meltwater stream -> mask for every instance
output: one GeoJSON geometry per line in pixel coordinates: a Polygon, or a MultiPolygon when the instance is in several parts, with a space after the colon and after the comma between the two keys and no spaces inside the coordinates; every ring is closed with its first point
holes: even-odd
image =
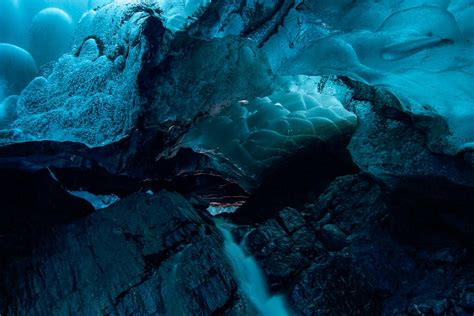
{"type": "Polygon", "coordinates": [[[216,225],[224,237],[224,250],[232,268],[240,290],[261,316],[285,316],[290,315],[285,305],[284,297],[278,295],[270,295],[267,284],[262,272],[253,256],[246,256],[241,246],[235,242],[230,231],[232,225],[225,222],[216,220],[216,225]]]}

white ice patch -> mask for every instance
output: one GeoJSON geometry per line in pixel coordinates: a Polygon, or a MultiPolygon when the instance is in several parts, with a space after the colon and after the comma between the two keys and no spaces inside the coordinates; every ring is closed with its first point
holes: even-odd
{"type": "Polygon", "coordinates": [[[211,3],[211,0],[159,0],[158,3],[160,7],[163,11],[163,16],[165,19],[165,26],[172,31],[175,32],[183,29],[188,22],[192,19],[196,17],[201,10],[211,3]]]}
{"type": "Polygon", "coordinates": [[[108,195],[96,195],[92,193],[85,191],[69,191],[68,189],[68,193],[75,196],[85,200],[87,201],[97,210],[105,208],[119,201],[121,199],[116,195],[112,194],[108,195]]]}
{"type": "Polygon", "coordinates": [[[208,212],[213,216],[214,216],[225,213],[233,213],[241,206],[239,205],[230,205],[232,206],[224,205],[216,205],[211,203],[211,204],[207,209],[208,212]]]}

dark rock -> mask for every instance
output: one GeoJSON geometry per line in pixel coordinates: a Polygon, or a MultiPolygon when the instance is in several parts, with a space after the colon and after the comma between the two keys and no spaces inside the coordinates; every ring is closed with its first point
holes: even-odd
{"type": "Polygon", "coordinates": [[[323,243],[330,249],[333,250],[339,250],[343,248],[347,244],[346,235],[335,225],[331,224],[327,224],[322,227],[321,231],[321,235],[323,243]]]}
{"type": "Polygon", "coordinates": [[[449,303],[447,299],[442,299],[442,300],[435,301],[437,300],[431,302],[431,309],[435,316],[436,315],[443,315],[447,312],[449,304],[449,303]]]}
{"type": "Polygon", "coordinates": [[[394,188],[406,179],[422,177],[428,179],[444,178],[448,182],[469,187],[474,187],[474,169],[470,168],[461,157],[455,157],[432,153],[427,146],[426,136],[423,131],[416,128],[410,118],[400,112],[398,118],[391,118],[376,111],[370,102],[353,101],[353,105],[356,113],[360,119],[358,127],[348,147],[354,161],[362,170],[366,171],[375,177],[389,188],[394,188]]]}
{"type": "MultiPolygon", "coordinates": [[[[295,230],[291,231],[287,228],[279,224],[277,220],[271,219],[249,232],[245,237],[244,241],[245,249],[251,254],[256,256],[266,275],[268,283],[271,289],[275,291],[283,290],[287,285],[292,282],[291,278],[299,274],[306,267],[311,263],[312,258],[316,257],[324,250],[321,244],[314,236],[310,228],[306,223],[295,230]]],[[[281,213],[287,213],[289,209],[285,209],[281,213]]]]}
{"type": "Polygon", "coordinates": [[[301,212],[296,209],[283,209],[278,217],[246,228],[245,248],[259,261],[273,291],[285,293],[291,310],[297,315],[331,314],[417,314],[421,313],[438,315],[451,314],[461,310],[467,310],[462,303],[466,298],[463,293],[469,288],[469,279],[473,276],[472,251],[458,245],[441,248],[425,247],[417,250],[410,244],[402,243],[391,229],[392,218],[399,211],[390,207],[390,200],[375,180],[366,174],[337,177],[313,204],[305,206],[301,212]],[[287,228],[290,217],[298,229],[294,230],[287,228]],[[324,226],[319,224],[326,217],[324,226]]]}
{"type": "Polygon", "coordinates": [[[238,212],[229,216],[233,222],[244,224],[255,223],[272,217],[276,217],[281,210],[287,206],[300,208],[304,207],[305,202],[314,199],[321,194],[336,177],[359,172],[358,168],[352,161],[346,148],[348,139],[344,137],[329,143],[316,141],[291,155],[274,162],[271,167],[266,170],[258,180],[258,186],[252,191],[252,195],[238,212]]]}
{"type": "Polygon", "coordinates": [[[466,292],[463,296],[462,302],[462,306],[467,309],[472,310],[474,310],[474,292],[466,292]]]}
{"type": "Polygon", "coordinates": [[[94,209],[89,203],[77,197],[70,195],[67,191],[47,169],[40,170],[29,173],[0,167],[0,198],[2,205],[0,212],[0,269],[9,262],[19,257],[32,255],[32,244],[38,232],[45,228],[60,224],[69,223],[93,213],[94,209]]]}
{"type": "Polygon", "coordinates": [[[466,310],[460,306],[455,306],[454,308],[454,312],[456,316],[471,316],[471,313],[466,310]]]}
{"type": "MultiPolygon", "coordinates": [[[[348,147],[354,161],[361,169],[377,179],[388,196],[387,203],[397,211],[393,213],[392,229],[401,239],[414,244],[435,245],[440,248],[447,243],[463,243],[474,238],[474,214],[471,209],[474,202],[474,170],[462,155],[450,156],[434,153],[429,148],[426,134],[416,126],[412,118],[405,114],[387,114],[378,107],[368,102],[353,101],[354,109],[360,119],[360,123],[348,147]]],[[[385,107],[397,108],[396,99],[386,98],[378,102],[388,102],[385,107]]]]}
{"type": "Polygon", "coordinates": [[[280,217],[287,231],[291,234],[295,232],[297,230],[305,225],[305,222],[303,218],[297,210],[293,208],[288,207],[279,212],[280,217]]]}
{"type": "Polygon", "coordinates": [[[206,223],[182,197],[175,193],[161,192],[154,195],[136,194],[122,200],[113,206],[103,210],[73,224],[57,227],[46,236],[34,242],[33,250],[34,256],[13,262],[2,272],[0,310],[6,314],[37,314],[62,315],[69,313],[78,315],[109,314],[117,315],[130,314],[194,315],[199,314],[209,315],[213,313],[229,314],[246,314],[247,308],[239,292],[221,250],[221,238],[215,227],[206,223]]]}
{"type": "Polygon", "coordinates": [[[381,306],[381,301],[370,288],[370,284],[359,275],[350,272],[348,259],[340,257],[329,257],[323,260],[319,260],[301,273],[297,278],[288,296],[291,308],[299,315],[313,315],[318,314],[322,315],[331,314],[351,315],[368,314],[380,314],[381,306]]]}

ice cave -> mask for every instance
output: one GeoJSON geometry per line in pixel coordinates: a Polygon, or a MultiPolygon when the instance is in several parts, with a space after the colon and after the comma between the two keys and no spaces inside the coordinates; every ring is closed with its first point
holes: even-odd
{"type": "Polygon", "coordinates": [[[194,315],[437,315],[474,316],[474,0],[0,0],[0,316],[7,315],[194,315]]]}

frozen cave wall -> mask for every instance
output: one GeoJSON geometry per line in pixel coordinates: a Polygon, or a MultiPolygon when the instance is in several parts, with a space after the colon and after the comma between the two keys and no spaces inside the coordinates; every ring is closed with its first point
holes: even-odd
{"type": "Polygon", "coordinates": [[[198,122],[184,137],[183,145],[188,146],[199,152],[204,152],[210,155],[221,154],[242,169],[249,175],[256,176],[269,167],[280,158],[287,156],[315,141],[329,142],[335,138],[339,139],[354,132],[357,126],[357,118],[354,113],[347,111],[335,95],[343,96],[344,89],[336,85],[332,86],[334,95],[331,94],[329,84],[324,91],[320,91],[323,79],[319,77],[295,76],[297,77],[281,77],[272,94],[264,97],[258,97],[253,100],[241,100],[232,104],[216,115],[198,122]]]}
{"type": "MultiPolygon", "coordinates": [[[[32,32],[40,32],[45,42],[68,38],[68,23],[76,25],[71,52],[40,72],[43,78],[35,79],[14,104],[11,99],[2,103],[2,113],[11,113],[1,120],[3,143],[31,140],[73,140],[95,147],[120,140],[134,128],[139,116],[152,125],[175,121],[183,125],[188,124],[200,113],[213,113],[238,101],[267,96],[279,89],[278,75],[340,75],[392,91],[401,102],[402,109],[415,117],[432,117],[420,125],[429,131],[431,150],[453,154],[472,147],[473,138],[472,73],[472,3],[468,1],[342,1],[321,2],[303,1],[250,1],[245,3],[220,1],[111,1],[103,0],[84,4],[46,3],[33,6],[25,1],[16,2],[16,8],[23,8],[24,16],[34,16],[34,12],[50,5],[60,8],[40,11],[33,19],[32,32]],[[238,50],[233,45],[246,48],[237,56],[230,56],[229,69],[218,69],[219,58],[228,58],[222,53],[227,50],[232,55],[238,50]],[[63,33],[51,36],[48,23],[60,25],[63,33]],[[137,8],[146,5],[155,10],[134,14],[137,8]],[[250,42],[237,44],[241,39],[232,39],[228,36],[250,37],[250,42]],[[141,64],[151,55],[153,66],[141,64]],[[143,73],[154,67],[154,76],[143,73]],[[235,92],[220,96],[230,89],[235,88],[235,92]],[[186,38],[185,33],[202,40],[186,38]],[[179,66],[172,59],[180,59],[179,66]]],[[[29,80],[34,76],[34,66],[27,66],[28,61],[17,61],[30,69],[23,79],[12,76],[4,65],[0,72],[4,83],[29,80]]],[[[57,53],[48,53],[33,41],[27,45],[39,66],[45,58],[57,58],[57,53]]],[[[20,93],[17,88],[4,92],[3,98],[20,93]]],[[[6,2],[3,6],[11,11],[15,8],[15,2],[6,2]]],[[[63,47],[56,47],[55,52],[65,51],[63,47]]]]}
{"type": "Polygon", "coordinates": [[[269,57],[273,69],[288,74],[300,74],[315,75],[328,74],[343,75],[391,91],[401,100],[404,111],[413,115],[431,115],[435,113],[442,116],[449,126],[449,133],[436,126],[428,127],[433,131],[432,146],[434,150],[450,153],[455,153],[467,148],[472,148],[474,139],[474,127],[472,123],[474,116],[473,91],[470,87],[473,82],[473,5],[473,1],[358,1],[304,1],[290,9],[277,33],[262,44],[269,57]]]}
{"type": "Polygon", "coordinates": [[[134,0],[46,1],[7,0],[0,2],[0,201],[0,314],[71,314],[256,315],[273,297],[284,300],[290,312],[297,315],[332,314],[472,315],[474,311],[474,252],[471,246],[474,234],[474,155],[472,149],[472,1],[350,1],[254,0],[172,1],[134,0]],[[225,248],[229,243],[238,250],[238,261],[249,261],[263,275],[254,278],[264,297],[256,302],[245,286],[225,248]],[[229,222],[223,239],[213,216],[229,222]],[[41,50],[43,43],[58,39],[51,51],[41,50]],[[33,30],[40,40],[32,41],[29,29],[36,17],[33,30]],[[50,26],[63,25],[58,34],[51,34],[50,26]]]}

